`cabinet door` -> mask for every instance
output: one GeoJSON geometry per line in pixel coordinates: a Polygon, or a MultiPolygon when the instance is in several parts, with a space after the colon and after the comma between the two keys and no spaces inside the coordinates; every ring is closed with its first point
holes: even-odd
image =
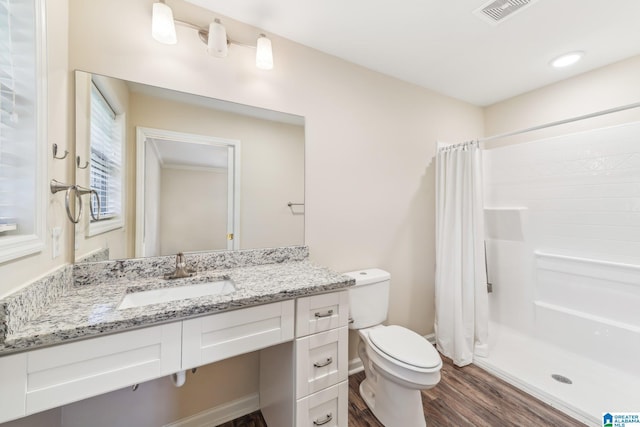
{"type": "Polygon", "coordinates": [[[300,337],[348,325],[348,291],[341,291],[301,298],[297,299],[296,330],[296,337],[300,337]]]}
{"type": "Polygon", "coordinates": [[[100,337],[33,351],[27,353],[27,380],[26,413],[30,414],[111,391],[137,383],[153,379],[176,372],[180,369],[181,352],[180,348],[181,322],[152,327],[100,337]]]}
{"type": "Polygon", "coordinates": [[[316,427],[320,426],[329,427],[347,427],[348,423],[348,382],[344,381],[336,385],[313,394],[297,401],[296,410],[296,427],[316,427]]]}
{"type": "Polygon", "coordinates": [[[20,353],[22,354],[11,355],[0,357],[0,423],[25,416],[26,412],[25,406],[26,384],[26,367],[27,353],[20,353]]]}
{"type": "Polygon", "coordinates": [[[247,308],[187,320],[183,322],[183,342],[182,369],[188,369],[264,348],[293,339],[293,326],[294,301],[284,301],[280,302],[247,308]]]}
{"type": "Polygon", "coordinates": [[[296,339],[296,397],[299,399],[307,395],[336,384],[347,379],[348,375],[348,327],[343,327],[324,332],[296,339]]]}

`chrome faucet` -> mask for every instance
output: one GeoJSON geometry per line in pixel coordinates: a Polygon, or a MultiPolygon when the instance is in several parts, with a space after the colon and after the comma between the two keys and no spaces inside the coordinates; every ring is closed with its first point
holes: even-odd
{"type": "Polygon", "coordinates": [[[173,279],[190,277],[194,275],[195,271],[188,268],[186,264],[186,260],[184,254],[181,252],[176,255],[176,267],[174,273],[166,273],[164,276],[165,279],[173,279]]]}

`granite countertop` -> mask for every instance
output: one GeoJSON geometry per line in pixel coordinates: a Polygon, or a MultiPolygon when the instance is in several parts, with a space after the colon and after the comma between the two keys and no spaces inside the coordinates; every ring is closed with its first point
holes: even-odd
{"type": "Polygon", "coordinates": [[[355,284],[352,279],[303,259],[277,263],[221,268],[199,272],[193,278],[171,281],[162,279],[162,271],[158,271],[157,276],[133,279],[126,277],[104,280],[95,279],[91,284],[68,286],[64,292],[49,303],[40,314],[14,330],[8,330],[4,343],[0,343],[0,356],[8,353],[34,349],[39,347],[60,344],[77,339],[94,337],[106,333],[111,333],[204,315],[341,289],[355,284]],[[214,295],[118,310],[117,307],[127,292],[177,285],[181,282],[199,281],[227,276],[235,282],[236,291],[225,295],[214,295]]]}

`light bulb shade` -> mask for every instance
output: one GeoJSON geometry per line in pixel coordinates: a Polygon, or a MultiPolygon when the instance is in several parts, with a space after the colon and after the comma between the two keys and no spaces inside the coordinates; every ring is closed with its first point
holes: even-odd
{"type": "Polygon", "coordinates": [[[217,19],[209,25],[209,30],[207,48],[208,53],[213,56],[218,57],[226,57],[228,53],[228,47],[226,30],[224,26],[217,19]]]}
{"type": "Polygon", "coordinates": [[[264,35],[260,35],[257,41],[256,58],[256,67],[262,69],[267,70],[271,70],[273,67],[273,60],[272,47],[271,40],[264,35]]]}
{"type": "Polygon", "coordinates": [[[152,37],[158,42],[166,44],[177,44],[177,39],[175,25],[171,8],[163,3],[157,2],[153,4],[152,21],[152,37]]]}

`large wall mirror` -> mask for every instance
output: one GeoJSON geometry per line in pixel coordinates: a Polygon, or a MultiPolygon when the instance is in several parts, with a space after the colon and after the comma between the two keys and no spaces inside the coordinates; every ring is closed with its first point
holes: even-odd
{"type": "Polygon", "coordinates": [[[304,117],[252,107],[89,73],[76,70],[76,183],[81,190],[83,210],[76,225],[75,240],[76,262],[167,255],[185,252],[272,247],[304,244],[304,117]]]}

